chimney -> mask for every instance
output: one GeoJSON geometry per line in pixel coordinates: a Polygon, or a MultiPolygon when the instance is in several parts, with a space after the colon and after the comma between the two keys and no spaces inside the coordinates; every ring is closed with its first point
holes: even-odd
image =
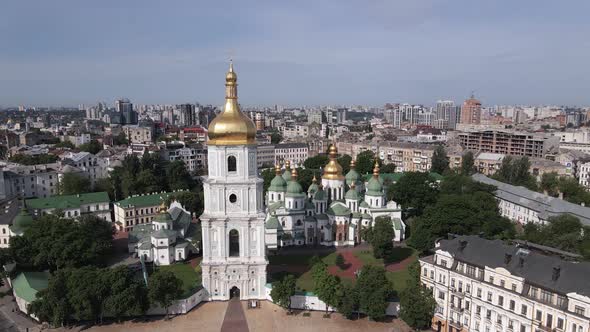
{"type": "Polygon", "coordinates": [[[519,257],[519,261],[518,263],[519,267],[523,267],[524,265],[524,257],[519,257]]]}
{"type": "Polygon", "coordinates": [[[556,281],[559,278],[560,274],[560,266],[557,266],[553,267],[552,277],[552,281],[556,281]]]}
{"type": "Polygon", "coordinates": [[[462,251],[466,248],[467,244],[467,241],[465,240],[460,240],[459,242],[460,246],[459,247],[460,251],[462,251]]]}
{"type": "Polygon", "coordinates": [[[562,199],[563,201],[564,197],[563,192],[560,191],[559,194],[559,199],[562,199]]]}
{"type": "Polygon", "coordinates": [[[504,262],[507,266],[511,261],[512,257],[512,254],[506,253],[505,255],[504,262]]]}

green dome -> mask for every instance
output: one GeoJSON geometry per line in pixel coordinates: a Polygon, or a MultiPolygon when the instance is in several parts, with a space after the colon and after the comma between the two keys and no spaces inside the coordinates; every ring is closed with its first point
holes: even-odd
{"type": "Polygon", "coordinates": [[[296,181],[290,181],[287,186],[287,193],[292,194],[301,194],[303,191],[302,186],[296,181]]]}
{"type": "Polygon", "coordinates": [[[313,200],[319,201],[323,201],[326,200],[326,192],[323,190],[318,190],[313,196],[313,200]]]}
{"type": "Polygon", "coordinates": [[[282,177],[284,180],[284,181],[288,182],[292,180],[292,177],[290,168],[286,168],[282,175],[282,177]]]}
{"type": "Polygon", "coordinates": [[[272,180],[269,187],[268,191],[281,192],[285,192],[287,184],[287,183],[284,178],[280,175],[276,175],[272,180]]]}
{"type": "Polygon", "coordinates": [[[17,215],[13,221],[13,226],[12,224],[11,230],[15,233],[21,233],[33,223],[33,217],[29,214],[27,210],[23,208],[19,214],[17,215]]]}
{"type": "Polygon", "coordinates": [[[358,193],[354,187],[352,187],[346,192],[345,199],[350,200],[359,200],[360,198],[359,194],[358,193]]]}
{"type": "Polygon", "coordinates": [[[378,195],[382,195],[382,192],[383,188],[381,183],[378,178],[374,176],[368,181],[367,190],[367,195],[378,196],[378,195]]]}
{"type": "Polygon", "coordinates": [[[352,183],[356,183],[358,182],[360,178],[360,174],[354,169],[350,169],[350,171],[346,174],[345,178],[346,180],[346,184],[350,186],[352,183]]]}
{"type": "Polygon", "coordinates": [[[308,191],[309,194],[313,194],[317,192],[319,189],[319,185],[317,184],[317,180],[315,176],[314,177],[312,181],[312,184],[309,186],[308,191]]]}

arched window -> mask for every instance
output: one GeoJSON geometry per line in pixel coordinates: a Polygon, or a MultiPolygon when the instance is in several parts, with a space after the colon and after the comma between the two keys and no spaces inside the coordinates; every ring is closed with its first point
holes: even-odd
{"type": "Polygon", "coordinates": [[[229,156],[227,160],[228,172],[236,172],[237,168],[236,156],[229,156]]]}
{"type": "Polygon", "coordinates": [[[233,229],[232,229],[229,234],[229,256],[232,257],[238,257],[239,255],[239,234],[237,230],[233,229]]]}
{"type": "Polygon", "coordinates": [[[237,196],[235,194],[231,194],[229,197],[230,204],[231,203],[235,203],[237,200],[237,196]]]}
{"type": "Polygon", "coordinates": [[[297,226],[301,226],[302,223],[301,220],[297,220],[296,224],[297,226]]]}

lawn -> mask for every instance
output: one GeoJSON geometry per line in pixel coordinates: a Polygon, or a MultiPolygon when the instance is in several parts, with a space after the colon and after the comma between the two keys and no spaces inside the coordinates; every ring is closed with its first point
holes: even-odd
{"type": "Polygon", "coordinates": [[[193,294],[195,289],[201,286],[201,269],[200,265],[193,269],[189,263],[179,263],[166,266],[157,267],[157,269],[166,270],[173,272],[177,278],[178,278],[182,281],[182,285],[183,293],[182,298],[185,298],[193,294]]]}

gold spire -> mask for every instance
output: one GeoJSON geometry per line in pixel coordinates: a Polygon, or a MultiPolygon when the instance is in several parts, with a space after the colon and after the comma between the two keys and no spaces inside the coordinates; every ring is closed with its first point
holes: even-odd
{"type": "Polygon", "coordinates": [[[240,111],[237,99],[237,76],[233,68],[233,62],[230,60],[229,70],[226,75],[226,85],[225,106],[223,112],[216,117],[208,127],[209,145],[236,145],[255,144],[256,128],[254,122],[240,111]]]}
{"type": "Polygon", "coordinates": [[[379,174],[380,170],[378,160],[375,160],[375,163],[373,171],[373,176],[377,178],[378,178],[380,173],[379,174]]]}
{"type": "Polygon", "coordinates": [[[297,180],[298,172],[297,174],[297,169],[295,168],[294,167],[291,173],[292,181],[296,181],[297,180]]]}
{"type": "Polygon", "coordinates": [[[290,168],[290,162],[291,161],[287,160],[285,162],[285,170],[291,169],[290,168]]]}
{"type": "Polygon", "coordinates": [[[356,165],[355,159],[351,159],[350,165],[350,169],[355,169],[356,165]]]}
{"type": "Polygon", "coordinates": [[[354,182],[350,185],[350,189],[353,189],[354,190],[356,186],[354,182]]]}
{"type": "Polygon", "coordinates": [[[344,178],[343,173],[342,175],[343,170],[340,164],[338,163],[337,158],[338,155],[336,145],[332,144],[329,149],[329,161],[324,169],[324,173],[323,178],[329,180],[343,180],[344,178]]]}
{"type": "Polygon", "coordinates": [[[276,164],[275,167],[275,173],[277,176],[281,176],[282,174],[281,168],[279,164],[276,164]]]}
{"type": "Polygon", "coordinates": [[[312,179],[312,183],[317,183],[317,179],[315,173],[312,179]]]}

